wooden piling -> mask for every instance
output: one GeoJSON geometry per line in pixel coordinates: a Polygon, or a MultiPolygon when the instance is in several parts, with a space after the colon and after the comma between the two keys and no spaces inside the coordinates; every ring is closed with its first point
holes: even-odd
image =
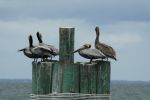
{"type": "Polygon", "coordinates": [[[59,63],[55,63],[53,69],[54,67],[53,74],[52,88],[52,92],[55,93],[55,92],[58,93],[79,93],[79,67],[74,64],[69,64],[59,63]]]}
{"type": "Polygon", "coordinates": [[[74,33],[75,29],[73,28],[60,28],[59,31],[59,61],[63,63],[74,63],[74,54],[72,53],[74,50],[74,33]]]}
{"type": "Polygon", "coordinates": [[[32,62],[32,94],[37,94],[37,64],[34,62],[32,62]]]}
{"type": "Polygon", "coordinates": [[[97,87],[98,91],[97,89],[97,94],[110,94],[110,87],[111,73],[111,69],[110,62],[108,61],[99,61],[97,62],[98,64],[98,83],[97,81],[98,87],[97,85],[98,89],[97,87]]]}
{"type": "Polygon", "coordinates": [[[79,73],[78,69],[78,66],[77,66],[73,64],[74,62],[74,54],[72,53],[74,50],[74,33],[75,29],[73,28],[60,28],[59,31],[59,62],[54,64],[53,77],[52,88],[52,92],[62,93],[65,92],[74,92],[78,93],[79,92],[78,81],[79,83],[78,78],[79,73]]]}
{"type": "Polygon", "coordinates": [[[109,94],[110,92],[110,62],[106,61],[101,61],[99,60],[95,62],[90,63],[92,64],[84,63],[79,63],[80,74],[79,76],[80,78],[79,77],[80,81],[80,93],[92,94],[96,93],[94,94],[109,94]]]}
{"type": "Polygon", "coordinates": [[[33,62],[32,65],[32,93],[35,94],[41,94],[60,93],[74,93],[93,94],[110,94],[110,75],[111,69],[110,62],[108,61],[104,61],[98,60],[90,64],[88,63],[78,62],[80,63],[74,63],[74,54],[71,53],[74,51],[74,28],[60,28],[59,31],[59,40],[60,38],[59,47],[59,61],[57,62],[33,62]]]}
{"type": "Polygon", "coordinates": [[[90,94],[95,93],[96,95],[96,90],[97,86],[96,88],[97,83],[96,85],[97,79],[97,64],[96,63],[88,64],[84,63],[80,63],[79,67],[80,65],[80,76],[79,74],[80,78],[79,76],[80,82],[80,93],[90,94]]]}
{"type": "Polygon", "coordinates": [[[48,94],[52,92],[51,89],[52,91],[51,87],[52,89],[52,72],[53,62],[33,62],[32,65],[33,63],[32,76],[32,93],[35,94],[48,94]]]}

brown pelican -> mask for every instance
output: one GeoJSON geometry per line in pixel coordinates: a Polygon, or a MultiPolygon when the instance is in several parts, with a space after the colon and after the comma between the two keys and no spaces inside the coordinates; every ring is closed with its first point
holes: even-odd
{"type": "Polygon", "coordinates": [[[30,34],[28,38],[29,40],[29,47],[28,47],[18,50],[19,52],[22,51],[23,51],[24,55],[28,57],[29,58],[33,58],[35,62],[36,60],[37,62],[37,58],[39,58],[39,56],[35,54],[32,53],[30,49],[31,47],[32,49],[33,44],[32,46],[33,41],[32,40],[32,36],[30,34]]]}
{"type": "Polygon", "coordinates": [[[85,58],[90,59],[90,63],[91,63],[93,59],[100,59],[98,58],[105,59],[106,58],[99,50],[95,49],[88,49],[91,48],[91,44],[84,44],[82,47],[74,51],[73,53],[78,52],[81,56],[85,58]]]}
{"type": "Polygon", "coordinates": [[[41,46],[37,45],[39,46],[33,45],[33,40],[31,35],[29,35],[29,47],[19,50],[19,51],[23,51],[26,56],[30,58],[34,58],[34,61],[37,61],[37,58],[39,58],[43,59],[44,62],[45,58],[47,58],[51,56],[49,48],[42,46],[41,46]]]}
{"type": "Polygon", "coordinates": [[[37,32],[37,34],[36,34],[39,41],[39,45],[42,46],[47,47],[45,48],[49,48],[50,52],[50,54],[54,56],[58,55],[59,52],[58,49],[56,49],[53,45],[49,45],[44,43],[43,44],[42,37],[41,33],[37,32]]]}
{"type": "Polygon", "coordinates": [[[95,48],[99,50],[107,57],[107,60],[108,62],[108,58],[113,58],[111,59],[118,60],[116,58],[116,54],[114,49],[112,47],[100,42],[99,39],[100,32],[99,31],[99,27],[97,27],[95,28],[96,34],[95,47],[95,48]]]}
{"type": "Polygon", "coordinates": [[[29,39],[30,41],[31,46],[30,44],[30,48],[29,48],[32,54],[38,56],[36,57],[41,58],[42,61],[42,58],[44,62],[45,58],[51,57],[51,52],[49,48],[44,46],[37,45],[33,45],[33,40],[31,34],[29,39]]]}

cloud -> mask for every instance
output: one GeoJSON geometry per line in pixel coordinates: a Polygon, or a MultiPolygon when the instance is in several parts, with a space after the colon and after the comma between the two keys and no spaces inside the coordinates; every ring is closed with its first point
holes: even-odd
{"type": "Polygon", "coordinates": [[[130,45],[134,45],[142,42],[142,40],[143,40],[141,36],[137,35],[133,35],[131,32],[131,34],[127,33],[128,34],[115,34],[105,35],[104,39],[106,43],[110,43],[119,47],[124,47],[126,44],[126,46],[130,45]]]}
{"type": "Polygon", "coordinates": [[[0,3],[0,10],[1,14],[0,19],[7,20],[23,20],[27,18],[47,19],[72,18],[79,18],[88,20],[91,23],[102,23],[100,24],[113,23],[119,21],[150,21],[150,15],[149,11],[150,7],[149,5],[150,1],[148,0],[132,0],[134,1],[128,0],[124,1],[116,0],[107,0],[103,1],[97,0],[89,0],[85,2],[86,1],[76,0],[72,1],[68,0],[47,0],[41,1],[33,0],[31,3],[30,0],[25,1],[13,0],[14,1],[8,0],[1,0],[0,3]]]}

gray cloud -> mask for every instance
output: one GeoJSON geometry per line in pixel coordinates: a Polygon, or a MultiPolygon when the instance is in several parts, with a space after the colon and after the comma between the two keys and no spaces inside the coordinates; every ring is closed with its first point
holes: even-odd
{"type": "Polygon", "coordinates": [[[149,11],[150,7],[149,5],[150,1],[146,0],[132,0],[134,1],[128,0],[124,1],[116,0],[107,0],[103,1],[97,0],[90,0],[86,1],[74,0],[75,1],[65,0],[41,0],[30,2],[30,0],[23,1],[17,0],[12,0],[14,1],[8,0],[2,0],[4,1],[0,1],[0,10],[1,14],[0,19],[7,20],[14,20],[31,18],[44,19],[48,19],[67,18],[80,18],[85,19],[88,21],[93,22],[98,24],[101,23],[112,23],[116,21],[149,21],[150,19],[150,15],[149,11]]]}

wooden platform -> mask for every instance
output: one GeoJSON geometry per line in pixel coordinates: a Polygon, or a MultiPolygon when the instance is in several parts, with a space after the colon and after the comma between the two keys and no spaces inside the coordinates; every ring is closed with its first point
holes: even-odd
{"type": "Polygon", "coordinates": [[[110,73],[111,65],[109,61],[104,61],[98,60],[90,64],[86,62],[82,62],[74,63],[74,54],[72,53],[74,50],[74,45],[75,29],[73,28],[60,28],[59,31],[59,61],[57,62],[48,61],[46,62],[33,62],[32,65],[32,91],[31,100],[75,100],[73,99],[80,100],[110,100],[110,73]]]}
{"type": "Polygon", "coordinates": [[[32,65],[33,65],[32,68],[32,93],[35,94],[41,94],[58,93],[78,93],[93,94],[91,93],[98,94],[109,94],[110,92],[110,62],[104,61],[96,61],[91,64],[78,62],[78,63],[73,64],[69,64],[57,62],[33,62],[32,65]]]}

